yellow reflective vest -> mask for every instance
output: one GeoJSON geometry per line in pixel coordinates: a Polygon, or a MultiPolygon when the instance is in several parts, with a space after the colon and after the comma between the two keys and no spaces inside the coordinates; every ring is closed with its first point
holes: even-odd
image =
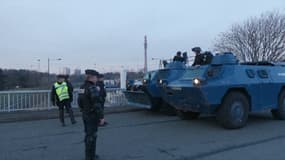
{"type": "Polygon", "coordinates": [[[64,101],[62,100],[69,99],[70,97],[68,91],[68,87],[66,82],[62,82],[60,85],[57,81],[54,85],[55,90],[56,94],[58,97],[59,101],[64,101]]]}

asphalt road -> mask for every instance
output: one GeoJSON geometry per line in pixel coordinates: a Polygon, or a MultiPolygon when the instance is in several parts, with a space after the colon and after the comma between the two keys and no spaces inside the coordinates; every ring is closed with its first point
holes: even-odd
{"type": "MultiPolygon", "coordinates": [[[[98,153],[102,160],[224,160],[281,160],[285,160],[285,121],[281,121],[273,120],[269,114],[251,115],[247,127],[237,130],[226,130],[220,127],[216,122],[214,117],[203,117],[198,120],[181,121],[178,117],[151,113],[147,111],[136,111],[138,112],[119,113],[106,115],[106,119],[110,124],[104,128],[100,128],[98,142],[98,153]]],[[[81,119],[78,116],[76,125],[71,125],[68,123],[67,127],[60,127],[58,120],[54,119],[0,124],[0,160],[84,160],[83,128],[81,119]]]]}

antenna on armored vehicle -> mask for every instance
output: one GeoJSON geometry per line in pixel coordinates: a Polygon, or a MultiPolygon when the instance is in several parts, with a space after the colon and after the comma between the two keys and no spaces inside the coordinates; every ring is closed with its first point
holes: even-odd
{"type": "Polygon", "coordinates": [[[147,37],[145,34],[144,39],[144,73],[147,73],[147,37]]]}

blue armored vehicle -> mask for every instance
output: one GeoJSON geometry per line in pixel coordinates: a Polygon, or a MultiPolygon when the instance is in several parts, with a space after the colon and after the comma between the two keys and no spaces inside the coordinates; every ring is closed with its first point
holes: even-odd
{"type": "Polygon", "coordinates": [[[160,107],[159,102],[160,98],[161,100],[161,95],[160,97],[158,89],[156,86],[157,78],[157,74],[158,70],[154,70],[156,71],[151,71],[147,72],[141,80],[129,81],[131,82],[127,83],[127,89],[128,90],[124,91],[125,96],[127,99],[129,104],[140,107],[147,108],[153,111],[158,111],[160,107]],[[142,83],[138,85],[138,84],[134,82],[139,81],[142,83]]]}
{"type": "Polygon", "coordinates": [[[144,77],[143,82],[143,90],[144,92],[148,97],[150,101],[151,105],[151,109],[154,111],[159,111],[162,106],[168,107],[171,108],[164,100],[163,102],[162,95],[163,90],[162,85],[165,83],[170,82],[179,78],[182,74],[185,71],[186,67],[185,63],[177,61],[173,61],[173,62],[166,64],[165,65],[164,69],[160,69],[156,71],[151,72],[144,77]]]}
{"type": "Polygon", "coordinates": [[[264,62],[240,63],[232,53],[225,53],[214,56],[214,57],[210,65],[196,66],[187,68],[182,76],[178,80],[171,82],[164,86],[163,100],[173,106],[178,110],[178,114],[182,119],[189,118],[197,118],[202,113],[212,114],[216,115],[218,121],[223,127],[231,129],[240,128],[246,125],[249,112],[255,112],[267,110],[271,111],[274,118],[285,120],[285,68],[283,64],[264,62]]]}
{"type": "Polygon", "coordinates": [[[148,108],[153,111],[159,111],[163,105],[167,108],[171,108],[166,102],[162,100],[162,85],[166,82],[170,82],[182,76],[182,74],[185,70],[186,66],[183,62],[174,61],[166,64],[165,62],[165,65],[163,69],[147,72],[144,76],[142,82],[143,82],[141,91],[126,91],[125,93],[126,97],[130,103],[134,104],[148,108]]]}

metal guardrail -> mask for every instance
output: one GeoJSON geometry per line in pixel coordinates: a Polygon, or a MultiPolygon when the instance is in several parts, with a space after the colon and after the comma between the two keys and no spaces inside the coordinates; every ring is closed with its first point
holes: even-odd
{"type": "MultiPolygon", "coordinates": [[[[0,112],[8,112],[26,110],[47,110],[52,109],[57,107],[52,105],[50,101],[50,90],[24,90],[22,91],[0,91],[0,112]]],[[[127,104],[127,101],[123,93],[123,89],[106,89],[107,93],[106,102],[105,101],[105,106],[109,107],[110,106],[119,106],[127,104]]],[[[73,99],[72,106],[76,108],[77,106],[78,90],[75,90],[73,95],[73,99]]]]}

